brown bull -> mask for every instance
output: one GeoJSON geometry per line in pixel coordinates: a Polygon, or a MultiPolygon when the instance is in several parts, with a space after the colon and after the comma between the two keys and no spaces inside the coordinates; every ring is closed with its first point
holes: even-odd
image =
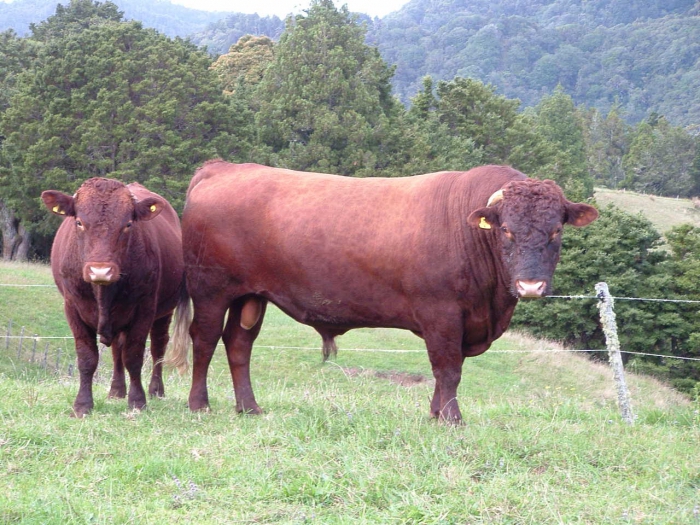
{"type": "MultiPolygon", "coordinates": [[[[74,414],[81,418],[93,409],[92,381],[98,362],[97,334],[101,343],[112,347],[114,368],[109,397],[126,397],[125,366],[130,378],[128,403],[130,408],[142,409],[146,404],[146,396],[140,380],[146,341],[150,332],[152,357],[154,363],[149,390],[150,396],[162,396],[164,392],[161,363],[169,338],[168,329],[174,309],[180,300],[186,300],[180,226],[178,216],[166,200],[136,183],[127,185],[112,179],[94,178],[86,181],[73,196],[51,190],[42,192],[42,198],[47,208],[64,219],[55,237],[51,254],[51,265],[55,282],[64,299],[65,314],[74,337],[80,377],[80,387],[73,406],[74,414]]],[[[186,315],[188,302],[184,302],[180,312],[186,315]]]]}
{"type": "Polygon", "coordinates": [[[194,346],[193,381],[188,404],[193,411],[208,408],[207,371],[217,342],[223,335],[239,411],[260,413],[250,384],[249,367],[252,345],[260,330],[267,300],[272,302],[297,321],[314,327],[324,339],[324,355],[335,350],[334,337],[357,327],[392,327],[410,330],[425,340],[436,383],[431,405],[431,415],[447,420],[461,420],[456,396],[464,358],[482,354],[507,328],[519,297],[543,297],[551,288],[551,279],[559,257],[563,224],[585,226],[597,218],[597,211],[589,205],[569,202],[555,182],[534,180],[507,166],[484,166],[465,172],[445,172],[402,178],[351,178],[315,173],[303,173],[251,164],[236,165],[212,160],[197,171],[190,184],[182,222],[187,284],[195,308],[190,332],[194,346]]]}

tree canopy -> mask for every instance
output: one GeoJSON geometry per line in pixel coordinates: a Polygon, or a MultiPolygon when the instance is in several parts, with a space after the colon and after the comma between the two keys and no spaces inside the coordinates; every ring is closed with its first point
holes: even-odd
{"type": "Polygon", "coordinates": [[[112,4],[92,4],[87,0],[74,0],[69,6],[58,10],[55,16],[33,28],[32,41],[36,43],[35,54],[30,66],[17,75],[15,88],[0,122],[0,135],[4,136],[0,196],[17,217],[40,231],[50,231],[38,198],[42,190],[51,188],[71,192],[84,180],[93,176],[108,176],[129,182],[138,181],[167,198],[176,206],[181,206],[188,176],[198,164],[213,156],[224,154],[235,159],[236,149],[234,117],[210,66],[210,58],[189,43],[178,39],[172,40],[136,22],[124,22],[112,4]]]}

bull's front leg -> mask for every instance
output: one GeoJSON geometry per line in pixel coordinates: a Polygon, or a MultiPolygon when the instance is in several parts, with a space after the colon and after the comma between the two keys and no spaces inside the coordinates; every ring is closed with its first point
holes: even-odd
{"type": "MultiPolygon", "coordinates": [[[[461,329],[443,326],[433,330],[428,330],[423,332],[433,373],[436,383],[433,397],[431,403],[431,416],[450,423],[460,423],[462,418],[457,399],[457,391],[461,378],[463,359],[461,348],[461,329]]],[[[453,325],[459,328],[459,322],[453,325]]]]}

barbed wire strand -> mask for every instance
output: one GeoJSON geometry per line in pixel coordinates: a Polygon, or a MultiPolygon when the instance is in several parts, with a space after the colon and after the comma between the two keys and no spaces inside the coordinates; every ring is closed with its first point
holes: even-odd
{"type": "MultiPolygon", "coordinates": [[[[612,300],[629,301],[652,302],[687,303],[692,304],[700,304],[700,300],[673,299],[657,298],[629,297],[617,297],[613,296],[612,300]]],[[[541,299],[595,299],[600,300],[600,298],[595,295],[549,295],[541,299]]],[[[0,283],[0,287],[16,287],[20,288],[27,287],[34,287],[43,288],[41,287],[55,288],[55,284],[24,284],[0,283]]]]}
{"type": "MultiPolygon", "coordinates": [[[[560,350],[490,350],[489,353],[569,353],[592,352],[606,352],[608,349],[562,349],[560,350]]],[[[613,300],[680,303],[700,304],[700,300],[663,299],[657,298],[612,297],[613,300]]],[[[700,358],[683,357],[622,350],[621,352],[626,354],[692,361],[700,361],[700,358]]],[[[365,349],[356,348],[354,349],[342,349],[346,351],[388,353],[422,353],[422,350],[365,349]]],[[[70,336],[10,336],[6,335],[4,339],[34,339],[38,340],[45,339],[54,339],[69,340],[74,338],[70,336]]],[[[601,300],[597,295],[550,295],[543,299],[592,299],[601,300]]],[[[315,350],[319,348],[309,347],[254,345],[259,348],[280,349],[315,350]]],[[[55,285],[47,284],[24,284],[0,283],[0,287],[55,287],[55,285]]]]}
{"type": "MultiPolygon", "coordinates": [[[[493,349],[488,351],[489,354],[529,354],[586,353],[607,352],[607,349],[548,349],[544,350],[528,349],[493,349]]],[[[415,349],[394,349],[372,348],[340,348],[340,351],[376,353],[392,353],[401,354],[424,353],[427,350],[415,349]]],[[[632,351],[620,350],[625,354],[691,361],[700,361],[700,358],[666,355],[632,351]]],[[[34,340],[38,341],[43,340],[72,340],[73,336],[11,336],[0,336],[0,339],[13,339],[34,340]]],[[[297,350],[318,351],[321,347],[293,346],[265,345],[254,344],[254,348],[263,348],[275,350],[297,350]]],[[[224,347],[223,343],[218,343],[217,347],[224,347]]]]}

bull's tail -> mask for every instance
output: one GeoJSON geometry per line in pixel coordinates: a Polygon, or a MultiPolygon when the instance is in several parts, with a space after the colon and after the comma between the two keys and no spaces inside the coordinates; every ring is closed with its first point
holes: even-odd
{"type": "Polygon", "coordinates": [[[191,301],[183,282],[182,290],[175,314],[175,320],[172,338],[164,359],[164,364],[169,367],[177,369],[180,374],[184,374],[189,368],[188,356],[189,346],[189,329],[192,319],[191,301]]]}

